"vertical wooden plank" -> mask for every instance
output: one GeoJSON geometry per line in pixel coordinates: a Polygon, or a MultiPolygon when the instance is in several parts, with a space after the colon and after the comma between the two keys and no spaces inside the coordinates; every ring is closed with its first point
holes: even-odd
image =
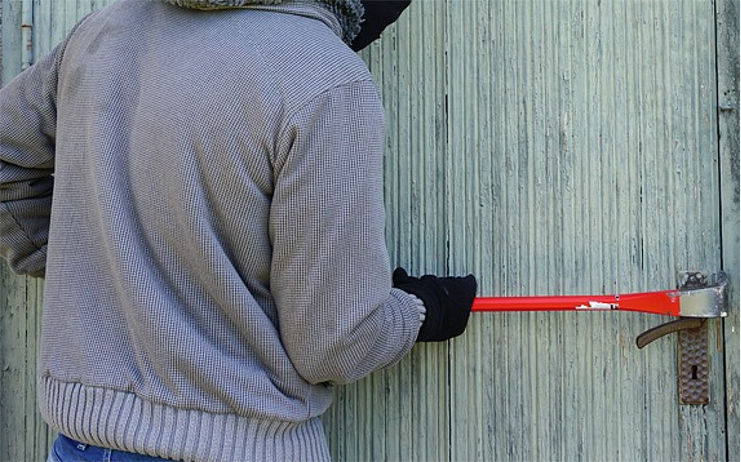
{"type": "MultiPolygon", "coordinates": [[[[643,205],[644,187],[642,179],[644,160],[644,123],[643,94],[647,92],[645,79],[641,76],[644,69],[642,51],[645,29],[642,23],[645,19],[641,3],[627,1],[623,26],[625,35],[619,55],[622,59],[616,73],[623,76],[624,84],[617,93],[622,96],[621,109],[631,116],[620,118],[626,126],[618,134],[619,141],[614,154],[619,160],[619,171],[624,179],[618,191],[617,214],[625,219],[617,221],[618,242],[618,253],[616,274],[620,282],[616,284],[618,291],[631,287],[649,287],[646,282],[645,251],[646,210],[643,205]]],[[[646,419],[645,413],[635,411],[636,405],[641,406],[650,398],[645,395],[644,384],[641,375],[648,370],[646,356],[635,352],[633,336],[657,322],[650,316],[619,317],[617,325],[619,361],[617,365],[617,379],[620,385],[618,412],[618,437],[623,442],[619,450],[621,460],[637,460],[645,454],[649,436],[629,430],[641,427],[646,419]]],[[[652,375],[656,370],[650,368],[652,375]]],[[[672,403],[670,395],[667,402],[672,403]]]]}
{"type": "Polygon", "coordinates": [[[26,297],[27,285],[26,279],[12,275],[3,261],[0,265],[0,327],[0,400],[2,404],[0,411],[0,460],[28,460],[34,448],[26,446],[26,434],[30,431],[26,403],[26,381],[29,370],[33,370],[33,364],[26,363],[26,349],[34,347],[27,344],[26,335],[28,330],[26,297]]]}
{"type": "Polygon", "coordinates": [[[718,80],[717,96],[718,138],[720,162],[722,252],[723,266],[731,281],[729,299],[730,306],[729,317],[723,321],[723,330],[725,354],[725,408],[727,428],[727,459],[735,461],[741,457],[739,437],[739,392],[740,388],[739,379],[739,289],[741,281],[739,277],[739,90],[739,0],[717,0],[715,13],[717,45],[718,80]]]}
{"type": "Polygon", "coordinates": [[[2,82],[3,68],[2,64],[3,48],[2,36],[3,26],[3,20],[2,16],[3,8],[3,1],[0,1],[0,86],[2,86],[2,82]]]}
{"type": "MultiPolygon", "coordinates": [[[[392,264],[405,267],[411,274],[444,273],[446,260],[446,213],[443,157],[446,152],[445,58],[443,50],[445,16],[443,0],[413,3],[396,24],[389,28],[381,39],[361,54],[376,78],[386,108],[387,142],[385,170],[387,217],[387,238],[392,264]]],[[[446,460],[448,452],[448,394],[447,344],[420,344],[399,364],[350,386],[336,389],[335,402],[324,420],[334,460],[446,460]]]]}
{"type": "MultiPolygon", "coordinates": [[[[38,284],[28,278],[13,276],[4,262],[0,262],[0,404],[0,460],[37,460],[45,457],[46,442],[38,439],[46,440],[46,431],[35,406],[35,368],[38,299],[36,300],[38,284]]],[[[0,30],[2,69],[1,81],[5,84],[21,71],[21,52],[22,48],[21,27],[22,1],[3,0],[2,30],[0,30]]]]}
{"type": "MultiPolygon", "coordinates": [[[[717,102],[717,75],[706,73],[706,69],[716,69],[715,18],[714,11],[699,2],[688,2],[685,7],[688,19],[679,27],[690,27],[697,32],[692,36],[686,33],[680,42],[683,49],[693,50],[687,56],[679,57],[675,66],[684,72],[683,79],[672,79],[676,97],[686,99],[684,119],[690,121],[689,127],[684,128],[685,137],[676,136],[680,142],[682,158],[685,162],[683,169],[694,169],[713,180],[684,196],[687,209],[692,210],[691,217],[695,220],[687,225],[689,229],[707,230],[719,234],[719,239],[712,247],[691,245],[689,241],[692,237],[692,233],[676,233],[681,237],[674,242],[677,249],[687,249],[686,260],[678,262],[687,265],[697,261],[717,261],[714,271],[722,265],[720,234],[720,201],[719,192],[720,184],[718,176],[717,109],[706,102],[717,102]],[[698,220],[712,220],[716,225],[709,227],[698,220]],[[700,210],[712,204],[712,208],[702,214],[700,210]],[[686,82],[684,86],[678,86],[679,81],[686,82]]],[[[683,422],[688,422],[682,435],[687,442],[687,451],[684,455],[694,460],[727,459],[724,399],[724,381],[716,374],[723,371],[723,351],[721,321],[711,321],[709,330],[710,368],[714,371],[710,389],[712,406],[681,406],[683,422]],[[701,428],[717,429],[702,436],[701,428]]],[[[675,175],[677,181],[683,180],[683,176],[675,175]]]]}
{"type": "Polygon", "coordinates": [[[56,436],[56,432],[50,429],[39,413],[37,403],[37,394],[36,367],[41,331],[41,317],[43,301],[43,281],[32,278],[26,278],[26,295],[25,304],[27,312],[25,360],[26,367],[25,376],[26,387],[24,391],[23,401],[25,405],[26,426],[25,443],[26,453],[30,460],[45,460],[51,443],[56,436]]]}
{"type": "Polygon", "coordinates": [[[21,59],[20,55],[21,47],[21,0],[2,0],[3,10],[3,26],[0,32],[0,39],[2,42],[2,53],[1,57],[3,65],[0,80],[3,85],[6,84],[21,71],[21,59]]]}
{"type": "MultiPolygon", "coordinates": [[[[478,5],[477,1],[468,7],[462,2],[447,2],[446,14],[447,18],[445,51],[448,56],[446,96],[448,108],[448,151],[446,155],[445,181],[448,185],[446,197],[448,208],[460,208],[459,212],[447,217],[451,235],[466,234],[470,237],[472,224],[468,210],[473,201],[458,189],[462,182],[461,176],[471,174],[471,184],[476,182],[473,176],[477,173],[474,168],[468,166],[469,161],[481,157],[469,140],[477,136],[477,112],[462,110],[467,103],[462,97],[460,90],[464,83],[462,76],[477,70],[469,65],[471,57],[464,55],[464,41],[474,42],[475,26],[465,14],[478,5]],[[465,155],[465,149],[471,150],[470,157],[465,155]],[[458,217],[458,222],[452,219],[458,217]]],[[[472,381],[480,382],[479,369],[475,368],[474,350],[470,351],[470,355],[462,354],[456,342],[451,342],[450,366],[452,370],[466,370],[465,374],[459,377],[451,375],[448,405],[451,417],[451,426],[462,425],[470,431],[463,433],[455,432],[450,440],[450,460],[473,460],[481,457],[476,442],[480,437],[480,409],[476,409],[471,405],[478,400],[461,392],[461,387],[474,394],[479,392],[480,388],[464,386],[472,381]]],[[[461,244],[446,254],[446,265],[454,272],[460,269],[460,261],[470,262],[465,235],[461,244]]],[[[468,87],[466,94],[475,92],[475,88],[468,87]]],[[[465,80],[475,84],[475,78],[465,80]]]]}

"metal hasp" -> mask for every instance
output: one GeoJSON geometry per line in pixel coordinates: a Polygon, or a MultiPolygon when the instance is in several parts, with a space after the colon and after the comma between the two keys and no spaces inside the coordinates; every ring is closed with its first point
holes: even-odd
{"type": "Polygon", "coordinates": [[[673,332],[677,332],[678,344],[678,387],[680,404],[701,405],[709,403],[709,365],[707,319],[727,316],[727,278],[723,272],[713,275],[709,284],[705,274],[698,272],[682,272],[678,275],[681,312],[682,319],[658,326],[643,333],[635,341],[641,349],[654,340],[673,332]]]}
{"type": "Polygon", "coordinates": [[[683,272],[678,275],[680,294],[680,313],[682,317],[707,318],[726,317],[727,297],[727,278],[723,271],[714,275],[709,285],[706,277],[703,273],[695,272],[683,272]]]}

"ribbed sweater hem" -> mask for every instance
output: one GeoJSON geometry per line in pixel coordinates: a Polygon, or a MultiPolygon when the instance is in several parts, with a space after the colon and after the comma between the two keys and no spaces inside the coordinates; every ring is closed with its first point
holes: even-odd
{"type": "Polygon", "coordinates": [[[64,435],[84,443],[119,450],[184,461],[248,461],[291,460],[320,461],[331,460],[321,420],[317,417],[300,423],[276,421],[246,417],[233,414],[218,414],[191,409],[179,409],[171,406],[149,402],[130,392],[58,380],[50,376],[40,377],[39,404],[41,415],[48,424],[64,435]]]}

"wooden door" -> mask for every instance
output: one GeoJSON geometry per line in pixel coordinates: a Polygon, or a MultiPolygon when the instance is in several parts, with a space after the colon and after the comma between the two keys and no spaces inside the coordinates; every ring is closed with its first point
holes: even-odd
{"type": "MultiPolygon", "coordinates": [[[[678,405],[676,338],[668,337],[638,351],[633,337],[666,319],[630,313],[473,314],[467,334],[449,343],[419,345],[399,364],[336,391],[336,402],[324,419],[335,460],[739,460],[739,351],[738,0],[670,0],[416,0],[397,24],[362,54],[377,79],[387,111],[388,141],[386,159],[387,236],[392,262],[417,273],[477,274],[482,295],[510,295],[629,292],[673,288],[677,270],[726,270],[732,281],[730,318],[710,322],[711,402],[703,407],[678,405]]],[[[52,437],[36,410],[34,377],[43,284],[11,275],[3,262],[0,275],[0,460],[43,460],[52,437]]],[[[2,0],[2,76],[5,83],[28,61],[49,51],[83,14],[107,3],[93,0],[2,0]],[[33,49],[24,51],[23,14],[31,29],[33,49]]]]}

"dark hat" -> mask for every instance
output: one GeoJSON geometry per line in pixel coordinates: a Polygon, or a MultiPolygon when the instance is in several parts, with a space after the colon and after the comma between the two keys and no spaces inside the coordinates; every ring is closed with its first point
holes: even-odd
{"type": "Polygon", "coordinates": [[[412,0],[361,0],[365,9],[364,20],[361,26],[361,31],[351,43],[351,48],[356,51],[361,50],[380,37],[381,34],[386,27],[397,20],[401,14],[408,6],[412,0]]]}

